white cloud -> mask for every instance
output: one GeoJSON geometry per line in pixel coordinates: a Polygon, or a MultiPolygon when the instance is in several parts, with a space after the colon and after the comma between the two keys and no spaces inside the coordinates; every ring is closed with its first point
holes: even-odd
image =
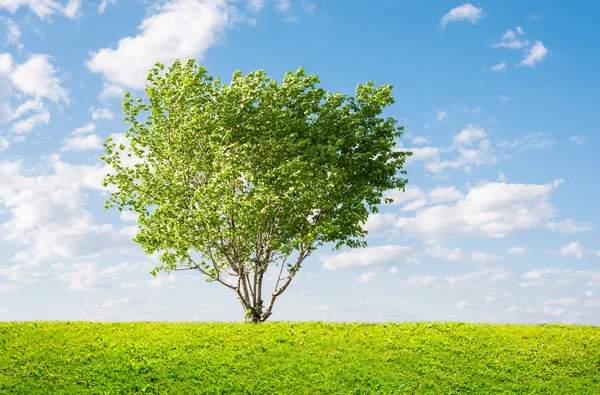
{"type": "Polygon", "coordinates": [[[552,308],[548,306],[544,306],[541,311],[545,314],[554,316],[558,316],[563,315],[566,311],[566,310],[559,308],[552,308]]]}
{"type": "Polygon", "coordinates": [[[594,292],[592,291],[588,291],[590,290],[586,291],[585,292],[585,296],[588,297],[592,297],[594,296],[594,292]]]}
{"type": "Polygon", "coordinates": [[[568,257],[568,256],[572,256],[576,258],[577,259],[582,259],[585,251],[580,242],[579,241],[575,241],[565,246],[560,250],[557,252],[561,255],[568,257]]]}
{"type": "Polygon", "coordinates": [[[547,224],[547,228],[552,231],[568,234],[578,233],[592,231],[595,229],[593,224],[586,222],[578,223],[571,219],[567,219],[559,222],[551,222],[547,224]]]}
{"type": "Polygon", "coordinates": [[[105,190],[101,184],[107,169],[103,166],[71,165],[61,161],[56,154],[40,163],[38,167],[44,169],[42,174],[32,174],[23,167],[22,162],[0,162],[0,177],[3,181],[3,188],[0,188],[0,207],[6,208],[10,218],[0,225],[0,236],[5,240],[27,248],[13,256],[13,261],[33,263],[55,259],[90,258],[112,254],[141,253],[138,245],[131,241],[133,228],[116,229],[111,225],[93,225],[93,215],[84,208],[88,197],[82,189],[105,190]]]}
{"type": "Polygon", "coordinates": [[[430,142],[429,137],[421,136],[416,136],[412,138],[411,143],[411,144],[416,145],[422,145],[429,144],[430,142]]]}
{"type": "Polygon", "coordinates": [[[453,205],[440,205],[426,208],[418,211],[414,217],[400,217],[396,226],[403,229],[406,234],[429,238],[468,236],[502,238],[523,230],[541,228],[546,221],[554,216],[556,210],[549,202],[550,196],[556,188],[555,183],[543,184],[522,184],[488,183],[473,187],[466,196],[453,205]]]}
{"type": "Polygon", "coordinates": [[[109,99],[116,98],[123,98],[125,92],[123,88],[119,86],[114,84],[104,83],[103,86],[102,90],[99,95],[99,99],[103,101],[108,101],[109,99]]]}
{"type": "Polygon", "coordinates": [[[479,127],[475,127],[470,123],[466,128],[462,130],[456,135],[455,135],[453,140],[455,144],[461,144],[472,145],[473,142],[477,140],[483,139],[486,135],[485,131],[479,127]]]}
{"type": "Polygon", "coordinates": [[[507,66],[507,63],[503,61],[502,62],[492,66],[490,69],[490,70],[495,71],[505,71],[507,66]]]}
{"type": "Polygon", "coordinates": [[[516,247],[509,248],[507,251],[508,254],[515,255],[523,255],[527,252],[527,248],[524,246],[514,246],[516,247]]]}
{"type": "Polygon", "coordinates": [[[420,161],[425,162],[435,162],[435,161],[439,162],[440,149],[436,147],[424,147],[422,148],[412,148],[408,150],[412,152],[412,156],[408,157],[406,161],[406,165],[408,166],[420,161]]]}
{"type": "Polygon", "coordinates": [[[374,272],[366,272],[368,273],[364,273],[359,277],[357,278],[357,282],[362,283],[368,283],[372,281],[378,275],[374,272]]]}
{"type": "Polygon", "coordinates": [[[140,89],[144,87],[148,73],[155,62],[160,62],[168,66],[176,59],[186,60],[191,57],[202,61],[203,52],[215,45],[226,29],[235,21],[234,10],[225,0],[171,0],[152,9],[152,13],[139,25],[140,33],[134,37],[127,37],[120,40],[115,49],[105,48],[93,53],[86,65],[93,72],[102,74],[110,83],[131,88],[140,89]]]}
{"type": "Polygon", "coordinates": [[[532,132],[534,133],[529,133],[520,138],[515,139],[512,143],[507,141],[500,142],[499,146],[503,148],[518,148],[519,152],[521,152],[527,149],[532,149],[539,150],[553,145],[557,142],[549,138],[547,133],[541,132],[532,132]]]}
{"type": "Polygon", "coordinates": [[[61,101],[68,102],[68,90],[61,86],[61,82],[59,78],[55,76],[57,70],[50,63],[50,57],[47,55],[37,54],[33,54],[27,61],[15,67],[11,74],[11,81],[15,87],[24,93],[39,98],[46,98],[56,102],[61,101]]]}
{"type": "Polygon", "coordinates": [[[570,140],[575,143],[581,145],[585,143],[587,141],[585,136],[583,135],[576,135],[570,137],[570,140]]]}
{"type": "Polygon", "coordinates": [[[476,252],[471,254],[471,259],[472,261],[485,264],[502,261],[504,257],[494,254],[485,253],[481,252],[476,252]]]}
{"type": "Polygon", "coordinates": [[[466,286],[477,287],[481,281],[497,282],[506,280],[511,276],[510,272],[504,268],[500,267],[494,268],[487,268],[477,272],[473,272],[455,276],[448,276],[444,278],[446,284],[453,286],[466,286]]]}
{"type": "Polygon", "coordinates": [[[5,41],[8,43],[14,44],[18,43],[21,36],[20,30],[17,24],[12,20],[7,18],[1,19],[4,23],[6,32],[4,36],[5,41]]]}
{"type": "Polygon", "coordinates": [[[547,268],[539,270],[533,270],[526,273],[521,276],[523,278],[530,281],[522,283],[519,283],[519,286],[525,288],[535,286],[540,286],[550,284],[558,285],[568,283],[573,279],[588,279],[587,286],[595,286],[600,285],[600,271],[584,270],[574,271],[570,269],[563,269],[547,268]],[[552,283],[548,281],[547,276],[560,276],[560,279],[552,283]]]}
{"type": "Polygon", "coordinates": [[[121,219],[124,221],[128,221],[137,222],[138,220],[138,214],[134,212],[130,211],[122,211],[120,215],[120,219],[121,219]]]}
{"type": "Polygon", "coordinates": [[[403,286],[410,287],[458,287],[463,288],[467,287],[474,288],[478,287],[485,282],[498,282],[506,280],[512,275],[507,269],[500,267],[496,267],[494,268],[486,268],[480,271],[467,273],[453,276],[447,276],[442,278],[438,276],[432,275],[425,276],[421,275],[411,277],[406,280],[400,282],[403,286]]]}
{"type": "Polygon", "coordinates": [[[82,127],[76,129],[71,133],[74,135],[91,133],[92,132],[95,130],[96,126],[93,122],[91,122],[86,125],[82,127]]]}
{"type": "Polygon", "coordinates": [[[593,300],[595,299],[587,299],[584,301],[584,305],[585,307],[596,308],[600,308],[600,301],[599,299],[593,300]]]}
{"type": "Polygon", "coordinates": [[[398,271],[396,267],[395,266],[391,268],[390,269],[390,273],[393,274],[397,274],[398,271]]]}
{"type": "Polygon", "coordinates": [[[459,308],[463,308],[471,306],[467,303],[467,302],[463,300],[463,301],[458,302],[456,307],[459,308]]]}
{"type": "Polygon", "coordinates": [[[577,304],[579,303],[579,298],[575,297],[563,297],[565,298],[555,299],[546,299],[542,302],[547,305],[557,305],[565,307],[578,305],[577,304]]]}
{"type": "Polygon", "coordinates": [[[402,284],[408,287],[424,287],[436,284],[438,282],[439,278],[438,276],[423,276],[419,275],[417,276],[413,276],[402,282],[402,284]]]}
{"type": "MultiPolygon", "coordinates": [[[[529,45],[529,41],[519,38],[515,32],[509,29],[503,34],[503,35],[499,43],[492,44],[493,47],[501,47],[511,49],[518,49],[523,48],[529,45]]],[[[523,34],[522,29],[517,28],[517,32],[521,35],[523,34]]]]}
{"type": "Polygon", "coordinates": [[[102,144],[102,140],[96,134],[92,134],[87,136],[79,136],[69,137],[65,138],[62,142],[62,151],[73,151],[77,152],[93,150],[99,150],[103,148],[102,144]]]}
{"type": "Polygon", "coordinates": [[[106,9],[109,4],[113,4],[113,6],[116,2],[116,0],[102,0],[98,7],[98,13],[104,13],[106,9]]]}
{"type": "Polygon", "coordinates": [[[90,110],[92,114],[92,119],[95,120],[112,120],[114,117],[114,115],[110,109],[106,108],[99,108],[91,107],[90,110]]]}
{"type": "Polygon", "coordinates": [[[465,254],[463,250],[459,248],[452,249],[444,247],[435,243],[434,245],[428,246],[426,250],[427,254],[428,254],[435,258],[442,259],[448,261],[460,261],[465,259],[465,254]]]}
{"type": "Polygon", "coordinates": [[[291,1],[289,0],[276,0],[277,4],[276,6],[278,10],[284,12],[284,11],[288,11],[291,7],[291,1]]]}
{"type": "Polygon", "coordinates": [[[78,12],[80,8],[80,0],[70,0],[67,2],[63,1],[61,2],[53,0],[0,0],[0,9],[4,9],[13,14],[21,7],[27,7],[41,19],[46,19],[50,16],[56,13],[62,14],[69,18],[73,19],[77,17],[78,12]]]}
{"type": "Polygon", "coordinates": [[[358,249],[354,249],[350,251],[328,256],[322,257],[323,265],[324,269],[334,271],[356,267],[360,267],[380,265],[384,265],[392,263],[412,263],[418,260],[412,248],[410,247],[395,245],[380,246],[358,249]]]}
{"type": "Polygon", "coordinates": [[[128,305],[132,304],[133,301],[129,298],[128,297],[124,297],[124,298],[113,300],[108,300],[104,302],[101,306],[103,308],[109,308],[115,306],[124,305],[128,305]]]}
{"type": "Polygon", "coordinates": [[[72,265],[67,269],[63,270],[57,274],[57,279],[69,284],[69,290],[74,291],[93,291],[112,287],[122,273],[133,270],[134,266],[126,264],[108,267],[103,269],[98,267],[95,263],[76,263],[72,265]]]}
{"type": "Polygon", "coordinates": [[[469,3],[465,3],[464,5],[451,9],[441,20],[440,25],[443,30],[446,27],[448,23],[460,21],[465,20],[469,21],[473,24],[475,24],[484,16],[482,8],[478,8],[469,3]]]}
{"type": "Polygon", "coordinates": [[[392,205],[396,205],[414,201],[419,199],[425,196],[425,195],[421,188],[417,187],[408,186],[404,188],[404,191],[398,190],[396,189],[387,191],[384,196],[386,198],[391,198],[394,200],[392,205]]]}
{"type": "Polygon", "coordinates": [[[155,291],[166,289],[174,289],[178,286],[183,285],[188,285],[197,281],[200,280],[200,276],[175,273],[171,274],[152,278],[148,280],[137,280],[122,284],[122,288],[146,288],[155,291]]]}
{"type": "Polygon", "coordinates": [[[518,33],[518,34],[523,35],[524,33],[523,29],[521,27],[517,26],[516,29],[518,33]]]}
{"type": "Polygon", "coordinates": [[[18,134],[22,134],[30,132],[33,129],[39,126],[44,124],[48,124],[50,120],[50,113],[44,108],[40,113],[33,115],[28,118],[24,119],[14,123],[11,128],[11,131],[18,134]]]}
{"type": "Polygon", "coordinates": [[[374,237],[397,233],[397,231],[394,227],[398,217],[394,214],[388,213],[383,214],[379,213],[370,214],[367,221],[363,226],[363,229],[367,231],[369,236],[373,236],[374,237]]]}
{"type": "Polygon", "coordinates": [[[521,61],[521,65],[525,66],[534,67],[536,63],[538,63],[544,59],[547,56],[548,50],[546,49],[541,41],[536,41],[534,45],[527,50],[525,54],[525,58],[521,61]]]}
{"type": "Polygon", "coordinates": [[[447,118],[447,112],[442,110],[438,110],[437,117],[436,115],[436,120],[440,121],[446,118],[447,118]]]}
{"type": "Polygon", "coordinates": [[[453,186],[449,187],[441,187],[430,190],[427,195],[427,198],[431,204],[436,204],[457,201],[463,198],[464,194],[453,186]]]}

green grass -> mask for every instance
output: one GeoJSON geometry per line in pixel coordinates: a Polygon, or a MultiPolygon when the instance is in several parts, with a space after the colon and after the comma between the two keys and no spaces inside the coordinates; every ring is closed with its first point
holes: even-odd
{"type": "Polygon", "coordinates": [[[217,394],[463,394],[600,394],[600,328],[587,326],[545,325],[494,325],[451,323],[367,324],[295,323],[240,324],[144,323],[108,324],[77,322],[26,322],[22,323],[0,323],[0,394],[124,394],[128,393],[217,394]]]}

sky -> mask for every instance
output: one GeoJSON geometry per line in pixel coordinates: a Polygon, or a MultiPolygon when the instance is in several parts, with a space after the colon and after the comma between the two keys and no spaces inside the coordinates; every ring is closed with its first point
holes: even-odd
{"type": "Polygon", "coordinates": [[[235,70],[264,70],[279,81],[287,71],[303,66],[309,74],[317,74],[326,90],[352,94],[358,83],[393,84],[396,103],[385,111],[406,128],[397,146],[414,153],[406,165],[409,182],[405,192],[388,191],[395,204],[385,205],[363,225],[369,232],[366,249],[333,251],[328,244],[309,257],[287,291],[277,300],[272,320],[380,321],[443,321],[600,324],[600,215],[597,208],[600,135],[600,52],[597,1],[565,2],[507,0],[466,3],[454,0],[429,2],[413,0],[335,1],[315,0],[0,0],[0,320],[185,321],[243,321],[243,312],[233,292],[190,271],[150,276],[158,256],[147,256],[132,239],[137,230],[136,217],[103,208],[108,192],[100,185],[108,169],[101,159],[105,138],[123,139],[127,128],[120,108],[124,91],[143,98],[146,74],[156,61],[167,64],[192,58],[226,82],[235,70]]]}

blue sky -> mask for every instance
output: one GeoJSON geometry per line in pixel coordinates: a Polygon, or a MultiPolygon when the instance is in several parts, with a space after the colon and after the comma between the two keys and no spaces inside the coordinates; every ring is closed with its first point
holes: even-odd
{"type": "Polygon", "coordinates": [[[390,192],[396,201],[368,219],[368,249],[332,252],[328,245],[310,257],[288,290],[278,300],[272,320],[392,321],[439,320],[491,322],[561,322],[600,325],[600,249],[597,176],[599,139],[600,65],[598,2],[494,1],[477,2],[396,0],[334,2],[318,0],[130,0],[0,0],[0,320],[58,319],[116,321],[147,320],[191,321],[242,319],[242,311],[231,291],[189,272],[149,276],[157,257],[147,257],[131,239],[136,231],[135,219],[102,209],[107,193],[100,184],[107,169],[101,160],[103,142],[109,135],[121,140],[126,129],[119,107],[124,90],[141,96],[146,73],[155,61],[193,58],[226,81],[235,70],[263,69],[277,79],[300,66],[320,76],[324,89],[352,94],[356,85],[372,79],[378,84],[393,84],[396,103],[386,111],[406,127],[399,145],[415,152],[407,165],[409,185],[405,193],[390,192]]]}

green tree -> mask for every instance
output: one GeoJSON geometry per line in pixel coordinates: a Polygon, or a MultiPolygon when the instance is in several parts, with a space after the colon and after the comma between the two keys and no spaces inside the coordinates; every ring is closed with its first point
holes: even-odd
{"type": "Polygon", "coordinates": [[[230,84],[223,84],[189,59],[184,65],[177,60],[167,71],[159,62],[149,73],[145,101],[126,93],[123,104],[129,147],[107,138],[103,160],[113,169],[104,179],[104,186],[114,185],[106,207],[131,210],[138,214],[139,233],[133,238],[149,254],[160,252],[161,265],[152,271],[198,270],[211,282],[215,281],[235,291],[249,322],[263,322],[271,316],[274,302],[287,288],[307,257],[325,243],[333,243],[335,250],[345,245],[352,248],[365,246],[363,225],[370,212],[378,212],[377,205],[392,200],[383,198],[383,192],[390,189],[404,189],[407,180],[402,178],[404,161],[410,153],[396,149],[396,140],[403,132],[394,119],[381,117],[382,109],[394,102],[390,85],[375,87],[373,81],[357,86],[355,97],[325,91],[317,86],[319,79],[300,68],[294,73],[288,71],[280,84],[260,70],[244,75],[239,71],[234,73],[230,84]],[[263,280],[269,266],[276,266],[274,288],[263,302],[263,280]]]}

